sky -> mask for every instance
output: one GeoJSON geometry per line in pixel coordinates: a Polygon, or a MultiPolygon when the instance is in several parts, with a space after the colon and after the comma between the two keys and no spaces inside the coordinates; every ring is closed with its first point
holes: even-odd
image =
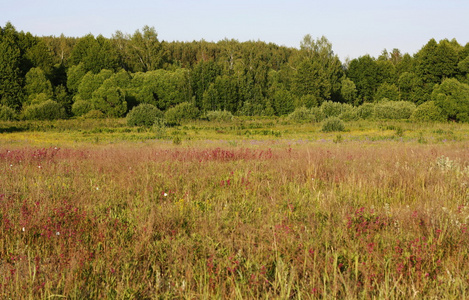
{"type": "Polygon", "coordinates": [[[147,25],[156,29],[160,41],[195,41],[203,40],[216,42],[225,39],[234,39],[241,41],[257,40],[297,48],[305,35],[309,34],[314,38],[325,36],[332,44],[333,50],[342,60],[355,58],[368,54],[375,57],[379,56],[383,49],[391,50],[397,48],[403,53],[414,54],[432,38],[438,40],[455,38],[462,46],[469,42],[469,0],[360,0],[350,1],[328,0],[267,0],[263,1],[257,0],[218,1],[214,0],[80,0],[76,1],[56,0],[0,0],[0,26],[4,26],[9,20],[18,31],[28,32],[38,36],[61,35],[79,37],[89,34],[111,37],[117,30],[131,34],[147,25]]]}

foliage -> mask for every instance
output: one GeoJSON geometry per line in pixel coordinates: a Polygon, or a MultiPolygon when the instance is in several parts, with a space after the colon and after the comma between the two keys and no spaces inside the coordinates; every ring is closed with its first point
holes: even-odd
{"type": "Polygon", "coordinates": [[[435,104],[435,101],[428,101],[418,106],[414,111],[411,116],[411,120],[415,121],[432,122],[443,122],[447,119],[443,112],[443,110],[435,104]]]}
{"type": "Polygon", "coordinates": [[[374,109],[374,117],[378,119],[409,119],[416,108],[415,104],[410,102],[404,101],[390,101],[384,98],[383,100],[375,104],[374,109]]]}
{"type": "Polygon", "coordinates": [[[317,123],[321,122],[326,118],[325,114],[321,108],[319,107],[314,107],[309,111],[311,111],[312,119],[313,121],[317,123]]]}
{"type": "Polygon", "coordinates": [[[125,91],[118,87],[108,87],[103,85],[93,93],[93,96],[91,100],[94,108],[99,110],[103,112],[106,116],[111,117],[120,117],[124,116],[127,111],[127,103],[125,100],[125,91]]]}
{"type": "Polygon", "coordinates": [[[303,106],[304,107],[299,107],[295,109],[292,113],[288,115],[288,119],[295,122],[311,122],[313,119],[313,115],[311,111],[311,109],[309,109],[303,106]]]}
{"type": "MultiPolygon", "coordinates": [[[[183,102],[193,102],[197,108],[204,112],[225,110],[237,116],[285,116],[304,106],[309,109],[319,106],[325,101],[330,101],[358,105],[383,99],[409,101],[419,105],[432,100],[449,115],[450,119],[458,121],[465,119],[464,101],[454,100],[455,96],[444,94],[456,104],[447,103],[432,96],[433,86],[442,84],[445,80],[454,79],[463,84],[469,84],[469,45],[462,46],[455,40],[431,40],[416,54],[401,53],[399,49],[384,50],[377,58],[367,55],[342,63],[326,37],[313,38],[310,34],[304,36],[299,49],[257,41],[241,42],[227,39],[217,42],[198,41],[188,42],[160,42],[155,28],[147,26],[130,34],[118,31],[110,38],[89,34],[82,37],[38,37],[26,32],[18,32],[10,22],[0,29],[0,104],[13,108],[18,112],[27,106],[53,100],[62,105],[70,115],[73,103],[84,100],[91,103],[108,117],[121,117],[129,110],[141,103],[152,104],[164,112],[183,102]],[[448,106],[450,111],[445,111],[444,106],[448,106]],[[455,110],[454,105],[462,107],[455,110]]],[[[334,115],[347,120],[356,120],[364,109],[343,106],[341,112],[324,110],[325,116],[334,115]]],[[[315,119],[321,119],[320,115],[314,110],[315,119]]]]}
{"type": "Polygon", "coordinates": [[[273,97],[273,107],[275,111],[276,115],[280,116],[284,115],[288,115],[290,113],[294,111],[294,104],[295,100],[294,95],[290,92],[284,89],[279,89],[281,90],[276,91],[273,97]]]}
{"type": "Polygon", "coordinates": [[[339,118],[340,119],[344,121],[356,121],[360,119],[361,118],[359,109],[360,108],[351,106],[347,109],[343,110],[343,112],[338,116],[339,118]]]}
{"type": "Polygon", "coordinates": [[[343,99],[346,103],[353,104],[357,102],[357,91],[356,86],[354,82],[348,78],[344,78],[341,83],[341,95],[343,99]]]}
{"type": "Polygon", "coordinates": [[[78,101],[74,102],[71,108],[71,110],[74,116],[80,116],[84,115],[94,109],[94,106],[92,102],[90,101],[80,100],[76,100],[78,101]]]}
{"type": "Polygon", "coordinates": [[[392,101],[398,101],[399,99],[399,91],[397,86],[393,84],[383,83],[378,88],[374,96],[375,101],[380,101],[385,98],[392,101]]]}
{"type": "Polygon", "coordinates": [[[317,97],[313,95],[309,94],[308,95],[304,95],[299,98],[297,98],[298,100],[295,105],[296,108],[303,107],[310,108],[319,106],[322,102],[323,101],[319,101],[317,97]]]}
{"type": "Polygon", "coordinates": [[[330,132],[345,131],[345,125],[343,121],[337,117],[330,117],[326,119],[325,119],[322,125],[321,131],[324,132],[330,132]]]}
{"type": "Polygon", "coordinates": [[[222,122],[231,121],[233,117],[233,116],[231,112],[225,110],[221,111],[220,110],[218,111],[208,111],[206,114],[207,119],[210,121],[218,121],[216,122],[224,121],[222,122]]]}
{"type": "Polygon", "coordinates": [[[464,122],[469,122],[469,85],[461,83],[456,79],[452,78],[449,78],[444,80],[441,84],[435,86],[432,93],[432,99],[438,107],[442,109],[443,113],[448,116],[449,119],[452,120],[464,122]]]}
{"type": "Polygon", "coordinates": [[[61,105],[56,102],[51,100],[46,101],[41,103],[32,105],[26,107],[23,113],[23,117],[27,120],[50,120],[61,119],[66,118],[66,114],[65,110],[61,105]]]}
{"type": "MultiPolygon", "coordinates": [[[[22,87],[24,79],[23,79],[20,68],[21,66],[21,53],[20,49],[13,39],[3,38],[0,41],[0,105],[4,105],[16,109],[20,108],[23,101],[24,95],[22,87]]],[[[16,31],[13,27],[12,31],[16,31]]]]}
{"type": "Polygon", "coordinates": [[[165,113],[164,118],[166,123],[170,125],[179,125],[183,121],[188,120],[192,120],[196,119],[199,115],[199,111],[197,107],[192,103],[187,102],[183,102],[169,109],[165,113]]]}
{"type": "Polygon", "coordinates": [[[32,103],[33,99],[39,94],[45,94],[49,99],[53,96],[53,91],[51,83],[46,77],[42,69],[38,68],[33,68],[25,75],[25,87],[24,87],[26,94],[28,97],[28,104],[32,103]]]}
{"type": "Polygon", "coordinates": [[[17,114],[15,110],[9,107],[4,105],[0,105],[0,120],[3,121],[13,121],[17,119],[17,114]]]}
{"type": "Polygon", "coordinates": [[[81,116],[85,119],[102,119],[106,117],[106,115],[102,112],[99,110],[93,109],[81,116]]]}
{"type": "Polygon", "coordinates": [[[357,114],[359,117],[360,118],[365,120],[370,119],[371,119],[374,117],[375,105],[374,103],[364,103],[358,107],[357,110],[357,114]]]}
{"type": "Polygon", "coordinates": [[[322,103],[320,107],[324,114],[326,118],[333,117],[337,117],[342,114],[347,112],[348,111],[352,110],[352,106],[349,104],[330,101],[326,101],[322,103]]]}
{"type": "Polygon", "coordinates": [[[158,119],[162,119],[165,115],[160,110],[153,105],[144,103],[143,103],[133,108],[127,115],[126,118],[128,126],[144,126],[149,127],[153,126],[158,119]]]}

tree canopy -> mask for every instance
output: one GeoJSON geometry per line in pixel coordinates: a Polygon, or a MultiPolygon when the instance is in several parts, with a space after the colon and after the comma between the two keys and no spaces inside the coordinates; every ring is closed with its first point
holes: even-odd
{"type": "Polygon", "coordinates": [[[455,40],[430,40],[416,54],[401,53],[399,49],[385,50],[376,58],[366,54],[345,63],[341,62],[328,39],[323,36],[316,39],[306,34],[297,49],[258,41],[241,42],[227,39],[216,42],[199,41],[187,42],[168,42],[159,40],[156,28],[147,26],[130,34],[117,31],[109,38],[89,34],[82,37],[51,36],[41,37],[18,31],[10,22],[4,26],[0,28],[0,104],[20,112],[31,106],[50,100],[63,107],[68,114],[95,109],[110,117],[121,117],[137,105],[144,103],[153,105],[162,111],[166,111],[182,103],[189,103],[202,112],[217,110],[225,110],[235,115],[285,115],[300,107],[316,107],[327,101],[339,102],[355,105],[383,100],[408,101],[418,105],[432,101],[453,120],[468,121],[463,115],[468,92],[466,87],[469,82],[469,43],[462,45],[455,40]],[[454,106],[461,107],[462,111],[454,110],[454,106]]]}

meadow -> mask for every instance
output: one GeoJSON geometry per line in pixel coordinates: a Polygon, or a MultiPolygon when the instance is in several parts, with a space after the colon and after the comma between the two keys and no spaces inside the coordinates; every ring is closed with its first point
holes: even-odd
{"type": "Polygon", "coordinates": [[[349,122],[345,132],[323,133],[320,124],[298,124],[279,119],[239,119],[224,123],[194,122],[156,132],[150,129],[126,126],[125,120],[71,120],[47,122],[0,122],[0,298],[5,299],[213,299],[227,298],[248,299],[392,299],[467,298],[469,283],[469,125],[452,123],[441,124],[401,122],[349,122]]]}

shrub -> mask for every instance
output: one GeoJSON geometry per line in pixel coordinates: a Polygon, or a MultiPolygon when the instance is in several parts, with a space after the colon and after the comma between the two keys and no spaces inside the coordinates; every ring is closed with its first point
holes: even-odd
{"type": "Polygon", "coordinates": [[[322,129],[320,129],[324,132],[328,132],[345,131],[345,127],[344,122],[337,117],[330,117],[325,120],[322,126],[322,129]]]}
{"type": "Polygon", "coordinates": [[[167,124],[175,125],[179,125],[183,120],[192,120],[197,118],[199,114],[199,110],[198,109],[194,104],[187,102],[183,102],[167,110],[164,116],[165,120],[167,124]]]}
{"type": "Polygon", "coordinates": [[[320,122],[324,120],[326,118],[324,113],[320,107],[314,107],[309,111],[311,111],[312,119],[313,122],[320,122]]]}
{"type": "Polygon", "coordinates": [[[444,114],[442,109],[436,105],[434,101],[428,101],[418,106],[412,114],[411,119],[416,121],[435,122],[442,122],[446,120],[446,118],[444,114]]]}
{"type": "Polygon", "coordinates": [[[321,108],[326,118],[333,117],[337,117],[344,113],[345,113],[353,109],[353,106],[349,104],[343,104],[338,102],[326,101],[321,104],[320,108],[321,108]]]}
{"type": "Polygon", "coordinates": [[[126,116],[127,125],[132,126],[143,126],[150,127],[154,125],[157,120],[163,118],[164,114],[158,108],[153,105],[145,103],[143,103],[133,108],[126,116]]]}
{"type": "Polygon", "coordinates": [[[152,131],[155,133],[155,137],[159,139],[167,137],[166,136],[166,124],[163,118],[157,118],[154,123],[152,127],[152,131]]]}
{"type": "Polygon", "coordinates": [[[75,101],[72,106],[72,111],[73,115],[77,116],[81,116],[86,114],[92,110],[93,110],[94,106],[93,105],[90,101],[80,100],[75,101]]]}
{"type": "Polygon", "coordinates": [[[17,115],[14,109],[11,108],[7,106],[1,105],[0,106],[0,120],[3,121],[13,121],[17,119],[17,115]]]}
{"type": "Polygon", "coordinates": [[[218,110],[216,111],[211,111],[207,112],[206,116],[209,121],[231,121],[233,117],[232,113],[228,111],[224,110],[222,111],[218,110]]]}
{"type": "Polygon", "coordinates": [[[81,117],[88,119],[100,119],[105,118],[105,117],[104,113],[99,110],[93,109],[81,117]]]}
{"type": "Polygon", "coordinates": [[[374,112],[374,116],[378,119],[409,119],[416,108],[416,106],[414,103],[405,101],[390,101],[386,99],[377,103],[375,106],[374,112]]]}
{"type": "Polygon", "coordinates": [[[362,119],[369,119],[373,118],[374,114],[374,109],[375,105],[371,103],[365,103],[363,104],[357,108],[357,115],[362,119]]]}
{"type": "Polygon", "coordinates": [[[289,116],[288,114],[288,119],[295,122],[311,122],[313,119],[313,115],[311,111],[311,109],[309,109],[303,106],[303,107],[296,108],[289,116]]]}
{"type": "Polygon", "coordinates": [[[338,117],[342,112],[342,104],[337,102],[327,101],[326,101],[322,103],[320,107],[324,114],[326,118],[333,117],[338,117]]]}
{"type": "Polygon", "coordinates": [[[48,100],[40,104],[28,106],[24,111],[24,118],[28,120],[47,120],[62,119],[66,117],[66,113],[64,108],[56,102],[51,100],[48,100]]]}
{"type": "MultiPolygon", "coordinates": [[[[345,109],[339,116],[340,119],[344,121],[355,121],[360,119],[359,110],[357,107],[350,106],[350,108],[345,109]]],[[[346,105],[348,104],[343,104],[346,105]]]]}
{"type": "Polygon", "coordinates": [[[457,121],[462,122],[469,122],[469,85],[460,82],[454,78],[450,78],[442,81],[442,83],[435,85],[431,97],[435,102],[435,104],[441,108],[448,119],[457,121]]]}

